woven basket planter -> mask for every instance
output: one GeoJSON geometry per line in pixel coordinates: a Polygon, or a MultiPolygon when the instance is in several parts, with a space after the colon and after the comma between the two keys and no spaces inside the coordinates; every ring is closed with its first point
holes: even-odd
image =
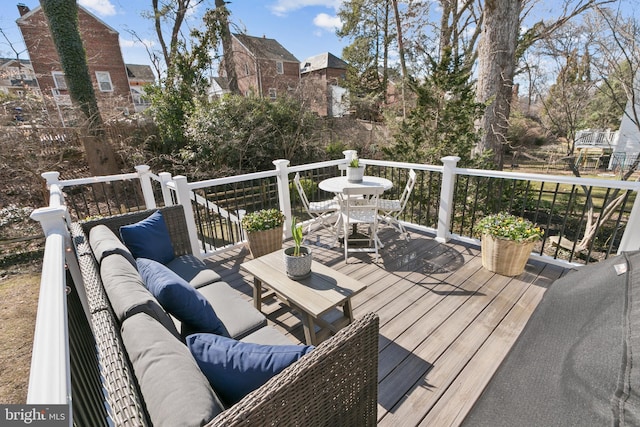
{"type": "Polygon", "coordinates": [[[483,234],[481,241],[482,264],[484,268],[501,275],[508,276],[517,276],[523,272],[534,245],[536,241],[519,242],[498,238],[487,234],[483,234]]]}
{"type": "Polygon", "coordinates": [[[282,244],[283,226],[281,226],[268,230],[247,232],[247,240],[251,254],[254,259],[267,254],[278,250],[282,248],[282,244]]]}

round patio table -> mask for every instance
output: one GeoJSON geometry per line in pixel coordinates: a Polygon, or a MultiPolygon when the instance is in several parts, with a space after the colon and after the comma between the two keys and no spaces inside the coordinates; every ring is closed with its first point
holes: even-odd
{"type": "Polygon", "coordinates": [[[362,182],[358,183],[353,183],[348,181],[346,176],[341,176],[325,179],[318,184],[319,189],[329,192],[337,193],[342,193],[345,187],[364,187],[379,186],[383,187],[385,191],[390,189],[393,187],[393,183],[389,180],[385,178],[372,176],[364,176],[362,182]]]}

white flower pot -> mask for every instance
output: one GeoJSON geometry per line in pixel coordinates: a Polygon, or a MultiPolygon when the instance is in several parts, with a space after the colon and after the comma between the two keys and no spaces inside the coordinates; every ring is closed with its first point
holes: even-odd
{"type": "Polygon", "coordinates": [[[363,181],[365,167],[364,165],[356,168],[354,167],[348,166],[347,169],[347,181],[351,183],[359,183],[363,181]]]}

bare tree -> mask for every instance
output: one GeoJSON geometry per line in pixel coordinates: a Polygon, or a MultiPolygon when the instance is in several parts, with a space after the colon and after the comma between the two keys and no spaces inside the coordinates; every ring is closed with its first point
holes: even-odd
{"type": "Polygon", "coordinates": [[[40,0],[41,6],[47,19],[53,40],[68,84],[70,96],[79,107],[87,120],[87,128],[89,136],[83,138],[88,165],[94,175],[104,175],[116,173],[118,169],[113,149],[104,136],[103,122],[98,107],[95,93],[88,68],[86,54],[80,34],[78,24],[78,9],[76,0],[40,0]]]}
{"type": "Polygon", "coordinates": [[[570,20],[592,8],[616,1],[617,0],[565,0],[558,7],[561,12],[560,16],[554,20],[537,22],[522,36],[518,38],[522,14],[533,4],[524,0],[493,0],[485,1],[483,14],[482,31],[478,52],[478,76],[477,93],[478,101],[488,105],[479,126],[482,132],[482,139],[473,151],[476,155],[489,150],[493,152],[494,165],[501,170],[503,163],[502,148],[507,142],[507,132],[509,125],[516,57],[538,40],[548,37],[570,20]]]}

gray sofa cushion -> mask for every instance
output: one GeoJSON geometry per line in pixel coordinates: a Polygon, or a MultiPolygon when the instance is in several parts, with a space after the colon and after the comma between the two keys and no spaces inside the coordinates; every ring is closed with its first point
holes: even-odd
{"type": "Polygon", "coordinates": [[[121,240],[105,225],[98,225],[90,229],[89,237],[89,241],[91,248],[98,263],[101,263],[103,258],[112,254],[118,254],[124,256],[134,265],[136,264],[131,253],[121,240]]]}
{"type": "Polygon", "coordinates": [[[172,320],[164,310],[153,295],[145,288],[141,278],[136,269],[127,259],[121,256],[106,256],[100,266],[100,273],[104,287],[117,319],[122,323],[125,319],[139,312],[145,312],[157,320],[175,336],[179,335],[172,320]]]}
{"type": "Polygon", "coordinates": [[[269,345],[290,345],[294,343],[286,336],[276,329],[272,327],[264,327],[254,332],[251,333],[240,340],[240,341],[248,343],[260,344],[269,345]]]}
{"type": "Polygon", "coordinates": [[[266,325],[266,317],[256,309],[253,306],[248,300],[242,298],[240,293],[225,282],[215,282],[197,289],[207,299],[226,328],[232,338],[239,339],[266,325]]]}
{"type": "Polygon", "coordinates": [[[154,426],[203,426],[222,411],[223,407],[186,346],[155,320],[144,313],[138,313],[125,320],[121,329],[122,337],[141,389],[149,415],[154,426]]]}
{"type": "Polygon", "coordinates": [[[220,281],[221,277],[216,272],[211,269],[207,268],[204,262],[192,254],[188,254],[175,258],[167,263],[166,266],[192,285],[193,287],[198,288],[213,282],[220,281]]]}

